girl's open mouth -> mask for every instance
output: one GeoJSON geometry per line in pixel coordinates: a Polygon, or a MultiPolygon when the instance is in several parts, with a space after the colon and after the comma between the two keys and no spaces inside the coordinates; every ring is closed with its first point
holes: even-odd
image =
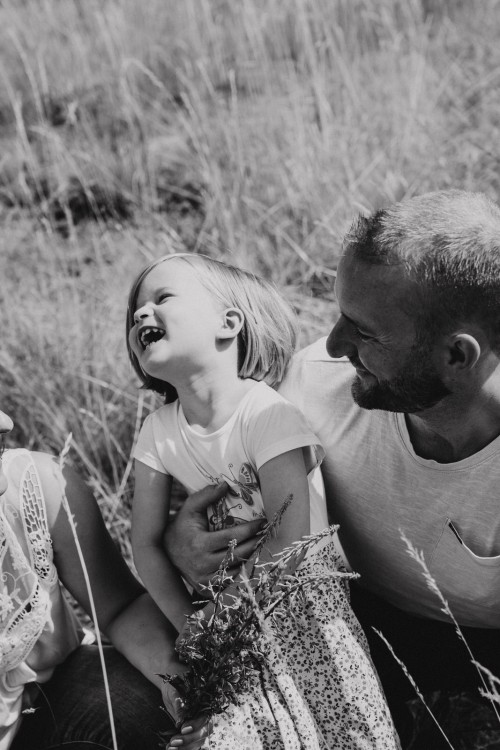
{"type": "Polygon", "coordinates": [[[143,350],[144,350],[149,346],[164,337],[165,331],[161,328],[148,326],[141,329],[138,335],[138,339],[141,346],[143,350]]]}

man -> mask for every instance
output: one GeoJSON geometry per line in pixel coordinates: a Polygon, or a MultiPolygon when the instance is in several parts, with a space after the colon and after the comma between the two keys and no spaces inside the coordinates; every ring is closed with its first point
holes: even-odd
{"type": "MultiPolygon", "coordinates": [[[[341,315],[329,336],[298,354],[281,391],[301,408],[326,449],[323,472],[331,521],[341,524],[339,535],[351,565],[362,577],[352,588],[352,604],[368,635],[373,657],[403,739],[405,732],[402,701],[416,696],[405,675],[371,625],[382,631],[423,692],[435,689],[477,689],[480,679],[439,597],[431,590],[403,535],[423,555],[428,568],[464,634],[475,658],[500,677],[500,209],[483,195],[453,190],[422,195],[358,220],[346,238],[335,285],[341,315]]],[[[176,546],[172,552],[179,566],[192,579],[199,578],[221,541],[197,533],[196,566],[187,567],[176,546]]],[[[188,507],[179,525],[196,524],[196,515],[188,507]]],[[[249,553],[247,540],[239,550],[242,556],[249,553]]]]}

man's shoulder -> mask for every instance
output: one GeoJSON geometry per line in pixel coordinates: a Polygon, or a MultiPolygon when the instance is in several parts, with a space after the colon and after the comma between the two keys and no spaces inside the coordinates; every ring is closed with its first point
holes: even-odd
{"type": "Polygon", "coordinates": [[[326,347],[327,337],[325,336],[304,347],[296,353],[292,359],[292,363],[299,361],[328,361],[333,362],[338,361],[331,358],[327,352],[326,347]]]}
{"type": "Polygon", "coordinates": [[[327,341],[327,337],[325,336],[303,348],[296,353],[291,360],[290,370],[307,364],[312,366],[316,365],[321,366],[325,365],[331,369],[332,373],[339,373],[346,372],[352,374],[353,370],[352,366],[346,357],[337,358],[333,358],[328,354],[326,346],[327,341]]]}
{"type": "Polygon", "coordinates": [[[329,356],[326,349],[326,336],[299,351],[293,358],[284,380],[279,389],[280,393],[304,410],[311,398],[326,403],[331,403],[331,397],[342,392],[346,393],[346,399],[349,404],[353,404],[350,392],[351,384],[355,373],[353,367],[346,358],[334,359],[329,356]]]}
{"type": "Polygon", "coordinates": [[[315,373],[321,373],[321,377],[325,376],[326,372],[329,379],[347,378],[352,379],[354,372],[353,368],[348,359],[344,357],[340,358],[332,358],[328,353],[326,347],[327,337],[324,337],[305,347],[294,355],[290,363],[284,383],[299,379],[303,381],[309,377],[314,378],[315,373]]]}

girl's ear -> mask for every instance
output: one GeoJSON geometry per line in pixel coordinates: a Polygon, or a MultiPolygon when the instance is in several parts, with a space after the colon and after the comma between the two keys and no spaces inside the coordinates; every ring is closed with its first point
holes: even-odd
{"type": "Polygon", "coordinates": [[[218,339],[227,339],[236,338],[240,332],[244,324],[244,314],[237,308],[228,308],[223,312],[222,319],[222,324],[219,330],[218,339]]]}

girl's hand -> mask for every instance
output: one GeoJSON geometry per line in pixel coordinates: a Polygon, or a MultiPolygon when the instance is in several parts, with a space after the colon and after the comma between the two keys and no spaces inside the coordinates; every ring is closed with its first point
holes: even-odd
{"type": "Polygon", "coordinates": [[[204,746],[206,747],[205,742],[212,730],[211,720],[203,714],[192,721],[185,721],[178,734],[173,735],[165,749],[168,750],[198,750],[204,746]]]}
{"type": "MultiPolygon", "coordinates": [[[[170,715],[177,729],[180,729],[183,719],[183,700],[181,695],[175,687],[169,681],[163,680],[161,687],[162,698],[165,708],[170,715]]],[[[188,671],[188,667],[177,660],[173,660],[169,664],[168,671],[171,676],[177,675],[181,676],[188,671]]]]}
{"type": "Polygon", "coordinates": [[[183,700],[180,694],[172,684],[165,681],[161,689],[163,702],[168,713],[171,717],[177,729],[180,728],[182,723],[182,716],[183,700]]]}

